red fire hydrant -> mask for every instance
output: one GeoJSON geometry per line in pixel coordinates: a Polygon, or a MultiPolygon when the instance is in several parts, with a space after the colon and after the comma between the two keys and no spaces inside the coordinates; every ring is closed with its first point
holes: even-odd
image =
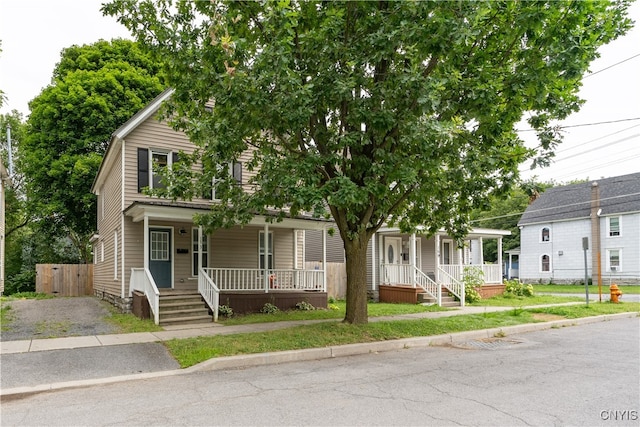
{"type": "Polygon", "coordinates": [[[617,303],[619,302],[619,298],[622,296],[622,292],[621,292],[616,284],[612,284],[611,286],[610,284],[610,301],[613,303],[617,303]]]}

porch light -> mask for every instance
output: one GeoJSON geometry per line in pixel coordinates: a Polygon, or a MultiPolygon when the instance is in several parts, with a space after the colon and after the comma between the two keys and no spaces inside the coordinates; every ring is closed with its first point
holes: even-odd
{"type": "Polygon", "coordinates": [[[183,236],[187,234],[187,232],[185,228],[183,227],[182,226],[179,230],[179,234],[183,236]]]}

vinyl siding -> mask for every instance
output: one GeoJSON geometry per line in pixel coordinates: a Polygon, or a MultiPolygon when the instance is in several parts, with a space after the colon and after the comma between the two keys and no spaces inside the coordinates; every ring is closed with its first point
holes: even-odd
{"type": "MultiPolygon", "coordinates": [[[[322,230],[306,230],[305,237],[305,262],[321,262],[323,259],[323,255],[322,230]]],[[[327,262],[345,262],[344,248],[342,240],[337,230],[332,236],[327,233],[326,252],[326,256],[327,262]]]]}
{"type": "MultiPolygon", "coordinates": [[[[259,268],[258,254],[259,250],[259,232],[264,231],[264,227],[234,227],[229,229],[216,230],[211,237],[210,259],[212,268],[240,268],[255,269],[259,268]]],[[[270,228],[274,241],[274,268],[279,269],[294,269],[294,230],[282,228],[270,228]]]]}
{"type": "Polygon", "coordinates": [[[94,243],[93,249],[97,255],[97,262],[94,266],[94,289],[121,296],[122,277],[121,272],[121,250],[120,246],[123,242],[123,234],[121,228],[121,160],[119,156],[108,172],[108,176],[99,192],[98,201],[98,217],[97,224],[99,240],[94,243]],[[114,234],[117,230],[118,236],[118,252],[114,253],[114,234]],[[114,280],[114,261],[117,256],[118,263],[118,277],[114,280]],[[104,261],[102,261],[102,255],[101,251],[104,246],[104,261]]]}

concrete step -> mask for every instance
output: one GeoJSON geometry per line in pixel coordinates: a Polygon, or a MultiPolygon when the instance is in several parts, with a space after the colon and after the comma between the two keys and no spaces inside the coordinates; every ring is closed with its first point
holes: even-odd
{"type": "Polygon", "coordinates": [[[207,308],[200,307],[196,308],[183,309],[169,310],[160,310],[160,321],[176,318],[196,317],[209,315],[209,311],[207,308]]]}
{"type": "Polygon", "coordinates": [[[212,322],[213,320],[212,316],[208,315],[193,316],[179,317],[174,317],[162,320],[161,318],[160,323],[161,326],[175,325],[194,324],[199,324],[212,322]]]}
{"type": "Polygon", "coordinates": [[[190,301],[179,300],[175,301],[160,301],[160,307],[161,311],[164,310],[175,310],[195,308],[201,308],[206,307],[205,303],[200,297],[196,300],[190,301]]]}

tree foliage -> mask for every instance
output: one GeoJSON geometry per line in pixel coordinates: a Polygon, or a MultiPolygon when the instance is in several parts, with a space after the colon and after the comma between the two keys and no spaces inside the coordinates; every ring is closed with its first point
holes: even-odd
{"type": "Polygon", "coordinates": [[[96,203],[90,189],[112,132],[163,90],[163,85],[158,72],[159,64],[153,61],[130,40],[114,40],[110,42],[100,41],[92,45],[72,46],[62,51],[61,60],[54,69],[52,83],[30,102],[27,136],[20,144],[20,167],[25,175],[30,211],[39,218],[38,227],[48,236],[65,236],[71,239],[78,252],[78,259],[86,263],[90,255],[88,241],[96,226],[96,203]]]}
{"type": "Polygon", "coordinates": [[[625,17],[627,3],[556,1],[525,2],[351,1],[319,2],[277,1],[251,2],[143,0],[114,0],[102,9],[120,20],[147,47],[165,60],[168,82],[176,89],[169,112],[200,148],[204,172],[190,177],[186,167],[176,172],[175,197],[196,195],[194,188],[225,172],[215,166],[236,159],[243,150],[254,149],[252,192],[244,192],[221,175],[216,194],[223,201],[200,221],[211,228],[246,222],[255,214],[278,209],[280,217],[307,211],[320,215],[328,210],[335,221],[345,246],[348,282],[346,323],[366,323],[366,249],[371,237],[385,221],[409,232],[422,223],[429,234],[443,228],[458,239],[467,232],[469,213],[491,194],[506,191],[516,181],[518,164],[538,154],[526,148],[513,129],[526,112],[538,134],[542,151],[550,152],[558,141],[552,122],[578,110],[581,102],[577,95],[583,77],[599,46],[625,32],[631,24],[625,17]],[[212,112],[204,106],[209,99],[216,100],[212,112]]]}

